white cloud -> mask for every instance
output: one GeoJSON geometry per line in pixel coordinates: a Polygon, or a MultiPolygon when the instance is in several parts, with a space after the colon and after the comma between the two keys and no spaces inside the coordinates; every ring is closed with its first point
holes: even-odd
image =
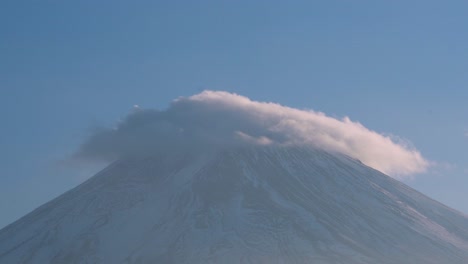
{"type": "Polygon", "coordinates": [[[360,160],[364,163],[385,173],[398,177],[424,172],[430,163],[415,149],[401,140],[372,131],[357,122],[351,121],[347,116],[340,120],[328,116],[323,113],[309,110],[301,110],[284,106],[278,104],[253,101],[246,97],[226,92],[212,91],[205,91],[194,96],[177,98],[165,111],[139,109],[132,112],[113,129],[102,129],[91,136],[82,146],[77,156],[85,158],[111,160],[124,156],[145,153],[149,151],[169,151],[174,149],[187,148],[195,149],[233,144],[263,144],[308,145],[342,153],[360,160]]]}

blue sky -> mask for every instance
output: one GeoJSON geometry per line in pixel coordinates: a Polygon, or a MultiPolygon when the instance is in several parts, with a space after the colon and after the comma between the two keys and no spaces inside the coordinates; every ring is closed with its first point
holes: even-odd
{"type": "Polygon", "coordinates": [[[164,109],[174,98],[195,94],[205,89],[230,91],[261,101],[271,101],[292,107],[314,109],[335,117],[347,116],[373,130],[399,136],[408,140],[428,159],[438,164],[427,172],[405,182],[420,191],[460,211],[468,213],[468,135],[467,105],[468,64],[467,1],[131,1],[7,1],[0,3],[0,115],[2,121],[0,140],[0,228],[88,178],[98,168],[67,164],[63,161],[72,154],[96,126],[111,125],[128,113],[135,104],[145,107],[164,109]]]}

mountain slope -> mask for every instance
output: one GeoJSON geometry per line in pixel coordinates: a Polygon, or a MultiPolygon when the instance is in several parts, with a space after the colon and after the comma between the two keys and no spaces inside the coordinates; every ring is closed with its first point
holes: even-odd
{"type": "Polygon", "coordinates": [[[0,231],[0,263],[327,263],[412,263],[468,263],[468,219],[459,213],[419,193],[399,182],[346,156],[315,149],[294,147],[243,147],[196,154],[184,153],[120,160],[79,186],[46,204],[0,231]]]}

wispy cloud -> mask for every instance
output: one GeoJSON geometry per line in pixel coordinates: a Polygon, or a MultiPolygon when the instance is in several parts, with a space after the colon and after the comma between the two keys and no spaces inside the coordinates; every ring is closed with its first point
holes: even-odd
{"type": "Polygon", "coordinates": [[[164,152],[176,149],[201,149],[209,147],[243,144],[309,145],[331,151],[339,152],[361,160],[366,164],[388,174],[398,177],[424,172],[430,163],[413,147],[401,140],[378,133],[369,129],[347,117],[340,119],[330,117],[323,113],[309,110],[301,110],[273,103],[253,101],[246,97],[226,92],[216,91],[205,91],[194,96],[177,98],[165,111],[136,108],[114,128],[99,130],[86,140],[77,154],[80,158],[109,160],[130,155],[143,154],[149,152],[164,152]]]}

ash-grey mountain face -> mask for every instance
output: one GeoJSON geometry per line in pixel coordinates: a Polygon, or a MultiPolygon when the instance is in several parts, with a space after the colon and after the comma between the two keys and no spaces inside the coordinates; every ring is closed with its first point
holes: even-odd
{"type": "Polygon", "coordinates": [[[123,160],[116,162],[84,183],[41,207],[0,231],[0,263],[270,263],[423,264],[468,263],[468,218],[453,210],[415,191],[401,183],[348,157],[319,150],[293,147],[250,147],[200,154],[171,154],[165,156],[123,160]]]}

